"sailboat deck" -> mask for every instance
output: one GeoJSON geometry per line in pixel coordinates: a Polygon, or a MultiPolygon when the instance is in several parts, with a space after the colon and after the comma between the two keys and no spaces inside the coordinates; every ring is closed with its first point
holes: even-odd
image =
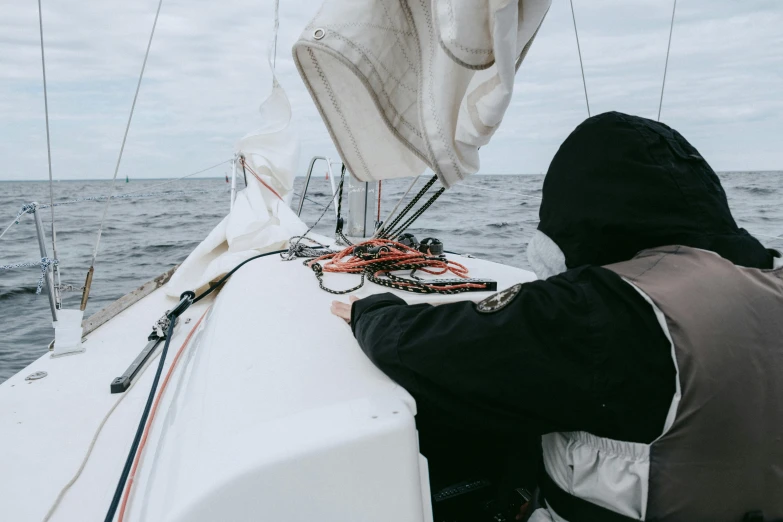
{"type": "MultiPolygon", "coordinates": [[[[285,262],[274,255],[251,262],[235,273],[218,295],[193,305],[180,319],[166,363],[167,367],[198,319],[211,309],[187,348],[162,399],[136,479],[127,520],[190,520],[243,519],[252,514],[265,520],[368,520],[367,513],[385,514],[372,520],[429,520],[426,469],[419,460],[413,420],[415,405],[409,395],[373,366],[358,347],[348,325],[329,313],[329,303],[336,297],[319,289],[314,274],[299,261],[285,262]],[[348,511],[326,493],[333,480],[349,481],[356,494],[348,511]],[[252,502],[237,502],[237,489],[258,488],[252,502]],[[291,506],[292,498],[308,490],[308,501],[291,506]]],[[[88,335],[82,354],[52,359],[46,354],[0,386],[0,439],[6,449],[0,457],[0,510],[9,521],[42,520],[60,492],[78,471],[99,427],[113,407],[79,478],[65,495],[51,520],[98,520],[105,515],[144,406],[157,363],[155,357],[126,396],[109,394],[109,383],[123,372],[145,345],[152,323],[176,303],[159,288],[88,335]],[[48,373],[43,379],[26,381],[24,377],[40,370],[48,373]]],[[[481,260],[458,257],[474,277],[496,279],[499,289],[534,278],[529,272],[481,260]]],[[[422,295],[393,291],[408,301],[437,303],[486,297],[487,292],[442,296],[422,295]]],[[[344,289],[356,284],[357,275],[326,274],[325,284],[344,289]]],[[[353,295],[361,297],[390,290],[369,282],[353,295]]]]}

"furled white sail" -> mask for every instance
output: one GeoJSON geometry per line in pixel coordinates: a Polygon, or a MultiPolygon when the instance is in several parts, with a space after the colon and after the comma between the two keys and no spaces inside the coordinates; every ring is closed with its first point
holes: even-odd
{"type": "Polygon", "coordinates": [[[396,2],[381,0],[327,0],[293,47],[295,63],[326,124],[343,160],[353,175],[364,181],[419,175],[429,166],[447,187],[479,170],[479,147],[488,143],[500,124],[512,96],[514,76],[548,10],[551,0],[401,0],[396,2]]]}
{"type": "Polygon", "coordinates": [[[260,119],[262,127],[242,138],[236,145],[236,152],[246,162],[246,174],[248,178],[257,176],[270,186],[289,204],[293,193],[293,182],[300,152],[300,143],[298,135],[291,127],[291,107],[283,88],[275,81],[272,92],[260,108],[260,119]]]}
{"type": "Polygon", "coordinates": [[[261,127],[242,138],[236,145],[236,153],[247,180],[247,187],[238,193],[231,211],[178,268],[164,289],[168,295],[178,297],[183,291],[201,289],[247,259],[258,254],[286,248],[290,237],[304,234],[308,228],[291,209],[289,205],[293,194],[293,182],[300,152],[299,136],[291,124],[291,107],[285,92],[275,77],[273,58],[278,26],[278,7],[276,3],[274,29],[269,47],[268,60],[272,74],[272,91],[259,108],[261,127]]]}
{"type": "Polygon", "coordinates": [[[247,188],[238,193],[232,210],[210,234],[193,251],[177,270],[166,287],[166,293],[177,298],[183,291],[201,288],[230,270],[241,262],[257,254],[285,248],[290,237],[303,234],[308,228],[291,209],[289,205],[293,189],[293,180],[299,156],[299,142],[297,133],[290,126],[291,112],[289,102],[282,88],[275,83],[271,94],[261,106],[262,128],[241,139],[237,145],[237,151],[245,157],[247,164],[247,188]]]}

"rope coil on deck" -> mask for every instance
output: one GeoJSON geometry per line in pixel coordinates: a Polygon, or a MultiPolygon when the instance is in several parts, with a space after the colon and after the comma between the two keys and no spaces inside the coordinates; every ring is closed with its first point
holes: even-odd
{"type": "Polygon", "coordinates": [[[321,250],[315,253],[315,247],[305,245],[301,245],[301,241],[305,239],[314,243],[321,247],[325,248],[325,246],[318,242],[307,236],[318,224],[335,201],[338,192],[342,197],[342,189],[345,179],[345,170],[343,169],[340,182],[338,186],[337,193],[333,195],[328,204],[324,208],[322,212],[315,222],[309,227],[305,233],[300,236],[295,236],[289,239],[289,250],[280,254],[282,261],[290,261],[298,258],[307,257],[314,257],[322,255],[326,252],[334,252],[321,250]]]}
{"type": "Polygon", "coordinates": [[[490,289],[488,282],[469,280],[468,270],[464,265],[440,256],[432,256],[401,243],[383,239],[373,239],[349,247],[337,252],[330,252],[315,258],[305,260],[304,265],[312,269],[319,282],[320,288],[332,294],[346,294],[361,288],[366,279],[380,285],[399,290],[417,293],[451,294],[470,291],[482,291],[490,289]],[[359,285],[346,290],[335,290],[324,286],[323,277],[325,272],[354,274],[361,275],[359,285]],[[433,275],[453,274],[457,278],[446,280],[429,280],[418,278],[414,274],[417,270],[433,275]],[[391,271],[411,270],[410,279],[392,275],[391,271]]]}

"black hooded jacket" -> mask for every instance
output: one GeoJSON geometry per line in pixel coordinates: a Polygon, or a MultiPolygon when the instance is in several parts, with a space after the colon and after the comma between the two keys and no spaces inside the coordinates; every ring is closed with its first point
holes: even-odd
{"type": "Polygon", "coordinates": [[[771,268],[773,255],[734,222],[718,177],[697,151],[679,133],[658,122],[614,112],[591,117],[575,129],[555,155],[544,182],[539,228],[564,252],[567,271],[544,280],[526,283],[510,304],[495,313],[481,313],[471,301],[435,306],[423,304],[410,306],[391,294],[378,294],[353,304],[351,326],[362,349],[379,368],[409,391],[417,401],[422,454],[445,463],[454,453],[479,463],[491,448],[504,448],[528,437],[555,431],[585,431],[610,439],[648,443],[660,435],[675,389],[676,376],[669,344],[650,305],[627,283],[601,265],[628,260],[645,248],[677,244],[711,250],[741,266],[771,268]]]}

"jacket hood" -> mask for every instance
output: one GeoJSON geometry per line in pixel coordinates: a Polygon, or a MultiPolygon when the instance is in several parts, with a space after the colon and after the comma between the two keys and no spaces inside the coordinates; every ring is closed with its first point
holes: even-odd
{"type": "Polygon", "coordinates": [[[759,268],[771,268],[772,253],[746,231],[737,226],[732,216],[719,178],[698,151],[679,133],[664,124],[640,117],[614,112],[609,112],[589,118],[577,127],[559,148],[545,177],[538,230],[549,238],[539,238],[535,241],[550,247],[557,245],[562,255],[546,247],[547,256],[562,256],[568,269],[584,265],[605,265],[631,259],[641,250],[668,245],[681,245],[713,251],[737,265],[759,268]]]}

